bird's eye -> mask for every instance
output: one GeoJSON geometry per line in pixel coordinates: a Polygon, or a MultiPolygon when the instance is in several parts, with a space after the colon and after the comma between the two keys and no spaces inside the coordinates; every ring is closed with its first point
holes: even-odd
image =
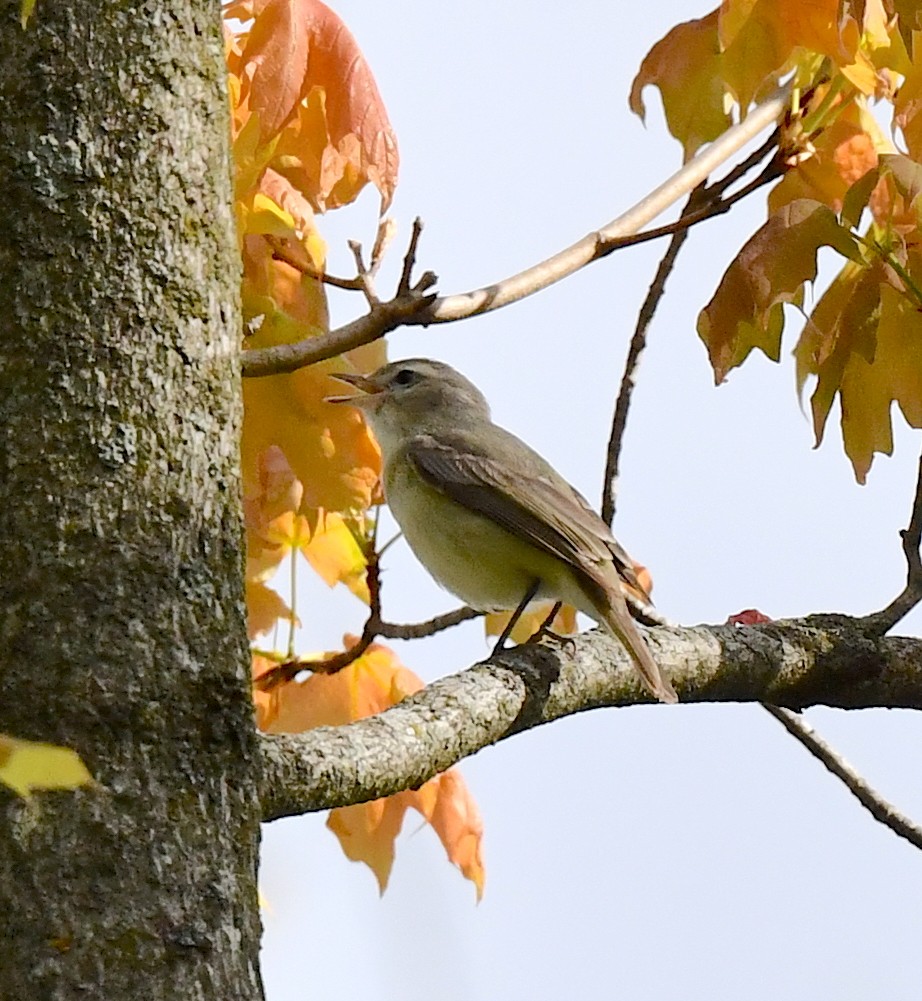
{"type": "Polygon", "coordinates": [[[413,384],[417,378],[417,373],[407,367],[403,369],[399,370],[393,378],[393,382],[395,385],[407,387],[413,384]]]}

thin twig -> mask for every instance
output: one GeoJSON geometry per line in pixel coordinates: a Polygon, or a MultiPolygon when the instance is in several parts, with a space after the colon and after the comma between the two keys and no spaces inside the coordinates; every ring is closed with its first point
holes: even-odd
{"type": "MultiPolygon", "coordinates": [[[[677,231],[673,234],[666,251],[659,263],[657,270],[640,310],[625,362],[620,388],[614,412],[608,445],[604,480],[601,516],[606,523],[611,525],[615,514],[616,486],[620,470],[620,456],[639,360],[646,346],[647,330],[664,292],[666,282],[672,271],[679,252],[690,231],[686,228],[677,231]]],[[[704,188],[700,187],[692,191],[680,217],[685,217],[694,212],[704,188]]]]}
{"type": "Polygon", "coordinates": [[[351,664],[364,654],[380,633],[381,619],[381,598],[379,557],[375,549],[375,538],[374,533],[367,546],[366,581],[369,593],[369,614],[365,622],[361,636],[355,644],[347,650],[321,660],[290,659],[271,668],[256,679],[255,686],[262,691],[271,691],[280,685],[292,681],[299,673],[307,671],[319,674],[335,674],[351,664]]]}
{"type": "Polygon", "coordinates": [[[423,220],[418,216],[414,220],[409,245],[404,258],[401,276],[399,280],[397,292],[398,296],[409,294],[412,280],[412,273],[416,260],[416,255],[420,237],[424,226],[423,220]]]}
{"type": "Polygon", "coordinates": [[[764,708],[794,737],[833,774],[839,778],[875,819],[918,848],[922,848],[922,829],[879,795],[834,749],[818,736],[810,725],[799,715],[786,709],[764,703],[764,708]]]}
{"type": "MultiPolygon", "coordinates": [[[[784,167],[776,154],[755,179],[730,196],[722,198],[725,191],[774,150],[781,134],[777,128],[760,147],[718,181],[706,187],[702,185],[692,191],[677,221],[660,230],[671,230],[671,240],[657,270],[641,308],[630,344],[612,422],[604,479],[601,515],[609,526],[614,518],[616,502],[616,487],[620,469],[620,454],[638,365],[646,343],[647,331],[664,292],[666,282],[673,269],[678,254],[687,237],[690,227],[695,223],[725,212],[735,203],[783,173],[784,167]]],[[[630,239],[637,241],[654,238],[656,231],[651,230],[630,239]]]]}
{"type": "Polygon", "coordinates": [[[383,218],[379,223],[371,255],[370,273],[376,276],[389,246],[396,234],[397,228],[395,221],[390,218],[383,218]]]}
{"type": "Polygon", "coordinates": [[[362,245],[359,241],[349,240],[348,245],[353,255],[356,264],[357,276],[361,283],[361,287],[369,307],[373,310],[380,305],[380,299],[375,289],[373,272],[365,265],[362,245]]]}
{"type": "Polygon", "coordinates": [[[922,557],[919,552],[922,541],[922,456],[920,456],[916,487],[910,519],[908,527],[900,532],[903,550],[907,564],[907,576],[905,588],[891,603],[882,610],[867,616],[861,620],[870,635],[883,635],[893,627],[922,601],[922,557]]]}
{"type": "Polygon", "coordinates": [[[340,289],[356,291],[362,291],[364,287],[363,280],[358,277],[346,279],[317,271],[312,265],[302,258],[280,238],[267,235],[266,239],[272,250],[273,258],[286,264],[308,277],[340,289]]]}
{"type": "MultiPolygon", "coordinates": [[[[437,283],[437,275],[427,270],[405,294],[397,294],[391,301],[371,303],[369,313],[343,326],[318,337],[244,352],[242,372],[245,377],[261,377],[290,372],[372,342],[403,325],[414,322],[426,314],[437,297],[428,291],[437,283]]],[[[368,284],[365,276],[361,273],[356,280],[368,298],[368,284]]],[[[356,257],[361,260],[361,247],[357,245],[356,257]]],[[[411,246],[414,239],[419,241],[415,226],[411,246]]]]}
{"type": "Polygon", "coordinates": [[[397,624],[382,622],[378,623],[378,633],[381,637],[389,639],[415,639],[427,637],[454,626],[475,618],[481,617],[483,613],[467,606],[463,606],[453,611],[443,614],[423,622],[408,624],[397,624]]]}
{"type": "MultiPolygon", "coordinates": [[[[422,293],[433,285],[421,278],[408,296],[399,296],[380,304],[367,315],[319,337],[308,338],[300,342],[246,351],[242,363],[243,376],[254,377],[289,372],[371,342],[402,325],[425,325],[453,321],[493,311],[546,288],[620,246],[673,233],[676,227],[663,227],[640,238],[631,236],[706,179],[713,171],[768,126],[774,123],[789,105],[791,88],[784,86],[686,164],[679,171],[625,213],[554,256],[500,282],[463,294],[423,299],[422,293]]],[[[712,215],[728,210],[723,203],[712,215]]]]}

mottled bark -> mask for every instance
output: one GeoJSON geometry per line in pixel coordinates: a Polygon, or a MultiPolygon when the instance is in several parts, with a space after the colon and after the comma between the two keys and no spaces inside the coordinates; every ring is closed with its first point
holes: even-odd
{"type": "MultiPolygon", "coordinates": [[[[304,734],[265,736],[261,742],[264,764],[262,799],[265,820],[374,799],[418,785],[480,749],[524,730],[575,713],[602,707],[623,707],[652,700],[642,690],[624,648],[596,630],[563,645],[518,647],[436,682],[385,713],[342,727],[316,729],[304,734]]],[[[670,675],[683,702],[766,702],[796,710],[818,704],[845,708],[878,707],[922,708],[922,639],[868,636],[864,621],[843,616],[826,615],[753,627],[655,628],[646,633],[657,661],[670,675]]]]}
{"type": "Polygon", "coordinates": [[[42,795],[27,803],[0,792],[0,996],[13,999],[259,999],[256,868],[258,838],[257,765],[247,681],[238,467],[239,394],[238,269],[231,205],[225,76],[218,4],[212,0],[151,0],[147,3],[40,0],[26,32],[19,27],[19,2],[0,2],[0,467],[0,732],[73,746],[102,783],[100,789],[42,795]]]}

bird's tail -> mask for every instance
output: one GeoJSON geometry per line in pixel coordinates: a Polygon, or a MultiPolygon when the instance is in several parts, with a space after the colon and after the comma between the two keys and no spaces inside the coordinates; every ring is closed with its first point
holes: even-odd
{"type": "Polygon", "coordinates": [[[678,702],[678,697],[670,681],[666,678],[653,658],[645,641],[630,615],[621,594],[611,599],[607,607],[599,610],[601,620],[606,629],[626,648],[645,687],[661,702],[670,704],[678,702]]]}

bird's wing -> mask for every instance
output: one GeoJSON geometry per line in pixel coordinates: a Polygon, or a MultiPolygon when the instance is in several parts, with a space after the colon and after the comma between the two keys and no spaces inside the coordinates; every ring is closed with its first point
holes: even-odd
{"type": "Polygon", "coordinates": [[[608,590],[611,581],[606,569],[613,563],[624,583],[637,590],[644,600],[650,601],[636,577],[629,557],[612,536],[607,526],[582,496],[526,445],[505,431],[502,440],[491,440],[491,456],[486,456],[462,435],[436,439],[428,435],[413,437],[406,447],[406,455],[418,473],[428,484],[469,509],[482,514],[520,538],[528,540],[544,551],[565,561],[581,572],[596,586],[608,590]]]}

